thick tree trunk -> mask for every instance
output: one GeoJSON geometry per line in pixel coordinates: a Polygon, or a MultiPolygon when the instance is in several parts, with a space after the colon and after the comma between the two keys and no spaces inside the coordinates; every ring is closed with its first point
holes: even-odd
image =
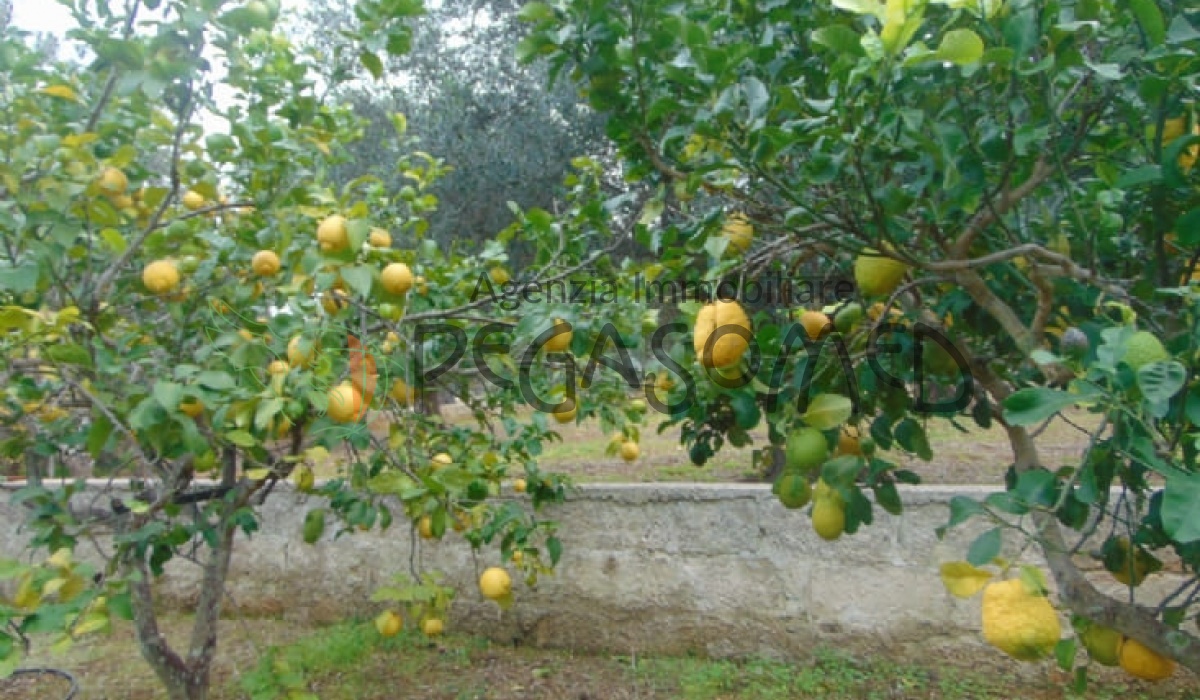
{"type": "Polygon", "coordinates": [[[217,644],[217,625],[233,548],[235,528],[224,516],[219,523],[216,547],[212,549],[206,563],[187,656],[182,656],[173,650],[159,629],[154,603],[149,566],[132,551],[126,552],[123,564],[126,574],[137,574],[130,584],[136,636],[142,656],[155,672],[171,700],[205,700],[208,695],[211,668],[217,644]]]}

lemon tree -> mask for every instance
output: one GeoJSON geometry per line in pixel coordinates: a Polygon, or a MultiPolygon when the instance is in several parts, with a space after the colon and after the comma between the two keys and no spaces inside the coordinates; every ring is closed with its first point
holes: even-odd
{"type": "MultiPolygon", "coordinates": [[[[635,300],[583,309],[562,300],[533,299],[523,289],[583,274],[616,278],[624,265],[614,252],[644,225],[638,200],[602,198],[603,170],[588,157],[577,158],[559,192],[558,213],[515,207],[481,245],[441,246],[426,235],[439,205],[430,188],[454,166],[415,147],[403,114],[391,114],[388,140],[405,155],[393,163],[407,184],[398,191],[369,172],[343,178],[349,146],[363,136],[365,120],[319,85],[321,56],[295,45],[278,28],[280,8],[276,1],[165,1],[74,7],[69,43],[85,58],[66,59],[35,49],[33,38],[13,27],[0,34],[0,114],[8,125],[0,139],[0,455],[24,484],[12,497],[30,514],[25,530],[44,564],[0,563],[0,676],[16,667],[34,633],[57,630],[60,647],[121,617],[131,620],[142,654],[171,698],[205,698],[230,560],[238,539],[260,529],[258,507],[287,480],[316,503],[294,538],[313,543],[376,528],[411,527],[428,546],[470,546],[514,580],[530,583],[552,572],[564,547],[538,509],[565,496],[567,480],[538,469],[537,456],[563,423],[598,419],[606,429],[634,436],[643,414],[629,407],[628,383],[608,367],[584,374],[583,350],[603,337],[624,347],[641,343],[643,305],[635,300]],[[154,581],[184,551],[201,566],[194,629],[185,643],[159,636],[154,581]],[[464,402],[474,421],[446,423],[419,399],[436,391],[464,402]],[[514,268],[507,251],[515,245],[539,252],[514,268]],[[90,510],[78,510],[83,489],[112,488],[105,498],[89,493],[90,510]],[[80,542],[104,542],[83,564],[80,542]],[[517,477],[526,485],[518,498],[501,487],[517,477]],[[336,470],[332,478],[316,478],[320,466],[336,470]],[[473,391],[485,375],[492,390],[473,391]]],[[[433,571],[379,593],[378,630],[387,636],[411,625],[433,636],[452,625],[453,589],[433,571]]],[[[345,36],[356,41],[358,63],[340,79],[370,81],[380,53],[405,51],[418,1],[363,0],[345,36]]]]}
{"type": "Polygon", "coordinates": [[[998,647],[1022,660],[1054,657],[1085,680],[1086,658],[1057,616],[1064,613],[1120,635],[1124,656],[1094,631],[1088,638],[1106,663],[1120,662],[1138,678],[1164,678],[1172,662],[1200,672],[1194,591],[1200,564],[1198,353],[1196,269],[1200,248],[1199,18],[1192,4],[1170,0],[1034,2],[1030,0],[821,0],[811,3],[613,2],[603,14],[579,0],[536,0],[521,11],[531,28],[517,51],[576,85],[607,118],[627,181],[656,192],[656,223],[638,241],[658,256],[646,273],[701,293],[662,300],[696,343],[664,346],[669,373],[703,378],[678,384],[656,407],[680,430],[693,462],[703,464],[726,445],[750,445],[750,430],[765,424],[769,438],[756,453],[785,505],[805,502],[798,474],[812,487],[808,513],[819,536],[833,540],[870,525],[877,511],[902,512],[901,487],[921,479],[881,454],[899,450],[926,461],[936,458],[928,438],[931,421],[1005,430],[1013,448],[1007,478],[989,498],[953,500],[947,529],[977,518],[990,524],[946,580],[953,590],[976,596],[990,583],[985,631],[998,647]],[[1051,576],[1046,591],[1022,588],[1003,550],[1039,544],[1051,576]],[[1049,460],[1039,440],[1044,424],[1065,420],[1086,438],[1087,449],[1065,464],[1049,460]],[[765,284],[844,280],[850,293],[802,298],[763,294],[765,284]],[[1101,563],[1124,593],[1111,596],[1082,574],[1069,552],[1082,537],[1079,552],[1101,563]],[[1179,589],[1162,598],[1140,593],[1168,561],[1177,562],[1179,589]],[[753,237],[728,227],[734,216],[753,225],[753,237]]]}

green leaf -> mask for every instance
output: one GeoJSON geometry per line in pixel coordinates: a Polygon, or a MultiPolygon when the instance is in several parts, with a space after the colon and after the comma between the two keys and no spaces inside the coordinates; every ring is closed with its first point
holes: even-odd
{"type": "Polygon", "coordinates": [[[15,294],[21,294],[36,290],[38,278],[38,267],[35,263],[27,262],[16,268],[0,268],[0,291],[6,291],[15,294]]]}
{"type": "Polygon", "coordinates": [[[359,60],[363,65],[371,74],[377,80],[381,78],[383,73],[383,65],[381,60],[375,53],[364,50],[359,53],[359,60]]]}
{"type": "Polygon", "coordinates": [[[860,35],[849,27],[842,25],[829,25],[815,30],[812,35],[813,42],[826,47],[838,53],[851,56],[861,56],[863,52],[860,35]]]}
{"type": "Polygon", "coordinates": [[[1175,232],[1181,245],[1189,247],[1194,247],[1200,244],[1200,207],[1185,213],[1177,218],[1174,225],[1175,232]]]}
{"type": "Polygon", "coordinates": [[[1146,37],[1149,47],[1155,47],[1163,43],[1166,37],[1166,26],[1161,12],[1155,0],[1129,0],[1129,5],[1146,37]]]}
{"type": "Polygon", "coordinates": [[[127,243],[119,230],[112,228],[105,228],[100,233],[101,238],[106,245],[115,253],[119,254],[124,252],[127,247],[127,243]]]}
{"type": "Polygon", "coordinates": [[[977,62],[982,58],[985,48],[983,41],[975,32],[969,29],[956,29],[946,33],[937,51],[937,57],[942,60],[954,63],[958,65],[969,65],[977,62]]]}
{"type": "Polygon", "coordinates": [[[1155,362],[1144,366],[1139,369],[1137,376],[1138,385],[1147,401],[1157,403],[1165,403],[1177,394],[1184,386],[1187,379],[1187,370],[1181,363],[1173,360],[1164,362],[1155,362]]]}
{"type": "Polygon", "coordinates": [[[885,20],[886,16],[886,12],[883,3],[878,0],[832,0],[832,4],[835,8],[851,12],[857,14],[868,14],[877,17],[881,22],[885,20]]]}
{"type": "Polygon", "coordinates": [[[183,387],[175,382],[159,381],[154,384],[153,393],[154,399],[162,408],[169,412],[174,412],[178,410],[179,405],[183,399],[183,387]]]}
{"type": "Polygon", "coordinates": [[[1078,395],[1044,387],[1033,387],[1019,390],[1008,397],[1003,401],[1003,413],[1005,420],[1016,426],[1028,426],[1048,419],[1064,409],[1077,404],[1082,398],[1078,395]]]}
{"type": "Polygon", "coordinates": [[[46,354],[48,358],[55,362],[63,364],[80,366],[90,369],[93,365],[91,356],[85,348],[77,344],[72,343],[51,345],[46,348],[46,354]]]}
{"type": "Polygon", "coordinates": [[[235,430],[225,434],[225,438],[234,445],[246,448],[252,447],[257,443],[254,437],[248,432],[244,430],[235,430]]]}
{"type": "Polygon", "coordinates": [[[1158,165],[1146,165],[1124,172],[1117,181],[1116,186],[1123,189],[1128,188],[1133,188],[1138,186],[1157,182],[1162,180],[1163,176],[1162,168],[1158,165]]]}
{"type": "Polygon", "coordinates": [[[87,442],[87,450],[93,459],[98,459],[103,452],[108,440],[114,429],[113,423],[105,416],[102,414],[93,417],[92,423],[88,433],[87,442]]]}
{"type": "Polygon", "coordinates": [[[552,19],[555,17],[554,9],[544,2],[531,2],[524,5],[517,13],[517,18],[522,21],[531,22],[539,22],[552,19]]]}
{"type": "Polygon", "coordinates": [[[893,482],[888,481],[876,485],[873,490],[876,502],[887,512],[895,516],[900,516],[903,511],[903,505],[896,487],[893,482]]]}
{"type": "Polygon", "coordinates": [[[1002,538],[1001,528],[997,527],[983,533],[970,545],[967,556],[967,561],[973,566],[979,567],[991,562],[1001,552],[1002,538]]]}
{"type": "Polygon", "coordinates": [[[1033,506],[1041,506],[1045,507],[1052,506],[1056,500],[1056,480],[1054,474],[1044,469],[1025,471],[1019,475],[1014,491],[1017,497],[1027,504],[1033,506]]]}
{"type": "Polygon", "coordinates": [[[734,414],[736,425],[744,430],[749,430],[755,427],[760,419],[760,410],[753,394],[747,391],[742,391],[734,394],[729,401],[734,414]]]}
{"type": "Polygon", "coordinates": [[[374,268],[366,265],[359,265],[342,269],[341,276],[355,293],[361,297],[369,297],[371,293],[374,277],[374,268]]]}
{"type": "Polygon", "coordinates": [[[392,470],[383,472],[372,478],[367,483],[367,488],[371,491],[378,494],[389,494],[398,495],[413,487],[415,483],[412,478],[398,471],[392,470]]]}
{"type": "Polygon", "coordinates": [[[552,565],[556,566],[561,558],[562,550],[562,543],[557,537],[551,536],[546,539],[546,546],[552,565]]]}
{"type": "Polygon", "coordinates": [[[236,382],[232,375],[225,372],[213,371],[206,371],[200,373],[196,378],[196,382],[200,385],[208,389],[218,391],[230,390],[236,387],[236,382]]]}
{"type": "Polygon", "coordinates": [[[254,424],[257,430],[265,430],[271,425],[274,418],[282,412],[284,405],[284,400],[279,397],[272,397],[259,403],[257,407],[254,419],[254,424]]]}
{"type": "Polygon", "coordinates": [[[973,499],[963,496],[955,496],[950,500],[949,507],[951,512],[947,527],[952,528],[957,526],[977,515],[986,511],[981,504],[973,499]]]}
{"type": "Polygon", "coordinates": [[[821,394],[813,398],[802,418],[807,425],[823,431],[839,427],[851,417],[853,410],[853,402],[847,397],[835,394],[821,394]]]}
{"type": "Polygon", "coordinates": [[[1200,474],[1189,473],[1169,476],[1166,481],[1163,498],[1161,516],[1164,530],[1171,539],[1181,544],[1187,544],[1200,539],[1200,474]]]}
{"type": "Polygon", "coordinates": [[[899,422],[893,431],[897,442],[902,448],[926,461],[932,460],[933,455],[925,431],[919,422],[910,417],[908,417],[899,422]]]}
{"type": "Polygon", "coordinates": [[[1076,651],[1076,640],[1072,636],[1064,639],[1059,640],[1055,647],[1054,652],[1056,660],[1060,668],[1065,671],[1069,671],[1073,668],[1076,651]]]}

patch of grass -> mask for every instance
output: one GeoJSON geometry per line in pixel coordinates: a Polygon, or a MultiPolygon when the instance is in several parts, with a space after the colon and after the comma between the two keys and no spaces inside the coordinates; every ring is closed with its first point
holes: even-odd
{"type": "MultiPolygon", "coordinates": [[[[794,698],[821,698],[825,700],[891,700],[897,698],[939,700],[1000,700],[1019,696],[1028,700],[1074,700],[1067,688],[1063,674],[1032,681],[1001,671],[999,667],[943,666],[941,656],[921,665],[875,656],[861,659],[844,651],[825,647],[818,648],[809,662],[793,663],[762,659],[716,660],[697,657],[608,657],[496,645],[477,637],[450,634],[434,643],[412,630],[389,639],[380,638],[369,621],[353,621],[322,630],[307,638],[273,649],[253,673],[242,676],[239,695],[230,688],[228,697],[284,697],[281,672],[303,672],[303,684],[296,687],[326,698],[435,698],[510,700],[592,697],[610,700],[790,700],[794,698]]],[[[1095,684],[1085,697],[1130,700],[1189,697],[1190,681],[1149,686],[1109,679],[1095,684]]]]}

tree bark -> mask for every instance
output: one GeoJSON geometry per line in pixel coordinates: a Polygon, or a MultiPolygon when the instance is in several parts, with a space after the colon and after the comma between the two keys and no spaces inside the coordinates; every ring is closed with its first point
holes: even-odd
{"type": "Polygon", "coordinates": [[[205,700],[208,696],[211,668],[217,644],[217,625],[234,543],[235,528],[231,521],[232,512],[223,512],[218,525],[217,546],[211,550],[206,563],[187,656],[183,657],[172,648],[159,629],[154,603],[150,572],[145,560],[132,548],[123,553],[122,564],[129,579],[135,631],[141,654],[157,675],[171,700],[205,700]]]}

